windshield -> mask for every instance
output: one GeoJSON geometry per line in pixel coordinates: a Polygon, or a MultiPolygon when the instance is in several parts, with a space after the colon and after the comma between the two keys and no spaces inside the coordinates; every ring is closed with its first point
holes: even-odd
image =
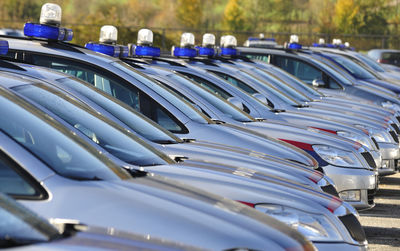
{"type": "Polygon", "coordinates": [[[272,67],[267,70],[276,75],[292,85],[294,85],[298,87],[309,94],[319,97],[323,96],[323,94],[322,94],[303,82],[299,79],[293,75],[292,75],[285,71],[280,68],[276,67],[272,67]]]}
{"type": "Polygon", "coordinates": [[[264,71],[254,67],[252,67],[251,70],[252,71],[256,74],[263,78],[269,83],[283,92],[287,95],[291,95],[289,96],[294,99],[300,103],[307,101],[311,101],[308,98],[303,95],[293,88],[289,86],[280,79],[279,78],[268,73],[264,71]]]}
{"type": "Polygon", "coordinates": [[[0,248],[4,248],[40,242],[46,242],[59,237],[60,235],[54,227],[45,220],[40,218],[32,212],[27,209],[10,198],[0,193],[0,248]]]}
{"type": "Polygon", "coordinates": [[[177,96],[172,93],[163,87],[162,87],[156,82],[143,74],[136,71],[132,67],[125,63],[121,61],[116,61],[111,63],[113,65],[119,69],[130,75],[139,81],[144,84],[149,88],[156,92],[162,97],[167,100],[179,110],[192,120],[201,123],[205,124],[209,122],[204,115],[201,114],[177,96]]]}
{"type": "Polygon", "coordinates": [[[367,70],[358,64],[347,58],[341,56],[333,55],[329,55],[335,62],[345,69],[350,73],[357,78],[362,79],[376,79],[376,77],[367,70]]]}
{"type": "Polygon", "coordinates": [[[122,122],[138,134],[151,141],[157,143],[164,143],[162,144],[182,142],[181,140],[171,133],[141,114],[137,112],[129,106],[111,96],[99,91],[95,88],[76,78],[63,78],[57,80],[61,85],[70,88],[89,99],[104,109],[122,122]]]}
{"type": "Polygon", "coordinates": [[[326,59],[316,54],[311,54],[312,57],[307,57],[312,60],[314,64],[324,71],[328,72],[331,76],[333,76],[339,80],[341,84],[348,85],[353,85],[351,81],[346,77],[348,77],[353,80],[353,77],[336,65],[335,66],[333,62],[326,59]]]}
{"type": "Polygon", "coordinates": [[[359,53],[354,53],[356,54],[351,54],[353,55],[362,62],[370,67],[374,70],[380,72],[385,72],[385,71],[378,63],[367,56],[359,53]]]}
{"type": "Polygon", "coordinates": [[[180,76],[176,74],[169,74],[167,77],[174,81],[179,82],[204,99],[226,115],[232,118],[237,121],[246,122],[253,121],[249,116],[245,114],[233,107],[221,98],[218,97],[210,92],[199,86],[194,82],[184,77],[180,76]]]}
{"type": "Polygon", "coordinates": [[[49,110],[80,131],[96,143],[118,158],[130,164],[141,166],[156,165],[166,164],[167,156],[164,156],[154,150],[144,142],[132,134],[127,132],[122,129],[116,127],[116,125],[106,122],[104,118],[92,111],[89,111],[86,107],[79,103],[74,99],[57,90],[41,84],[27,85],[14,88],[17,92],[29,98],[49,110]]]}
{"type": "Polygon", "coordinates": [[[297,106],[300,104],[296,102],[296,101],[285,95],[275,88],[268,84],[242,71],[238,71],[239,75],[240,75],[256,83],[262,83],[261,86],[264,90],[265,91],[273,95],[277,98],[278,98],[285,103],[292,106],[297,106]]]}
{"type": "Polygon", "coordinates": [[[129,174],[123,171],[122,168],[116,166],[103,156],[99,154],[97,150],[89,146],[78,136],[71,134],[70,130],[64,127],[47,116],[21,100],[14,97],[8,94],[7,99],[3,96],[0,97],[0,106],[4,109],[0,109],[0,129],[7,134],[17,142],[40,159],[58,174],[68,178],[80,180],[102,180],[117,179],[116,174],[121,178],[128,178],[129,174]]]}

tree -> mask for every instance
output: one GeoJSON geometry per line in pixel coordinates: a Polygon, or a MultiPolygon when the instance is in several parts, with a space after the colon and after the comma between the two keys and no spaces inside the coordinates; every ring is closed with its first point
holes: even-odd
{"type": "Polygon", "coordinates": [[[360,7],[356,0],[338,0],[335,6],[335,11],[334,22],[336,25],[338,32],[347,34],[356,33],[362,25],[362,21],[360,17],[360,7]]]}
{"type": "Polygon", "coordinates": [[[245,23],[244,12],[242,8],[239,4],[239,0],[229,0],[228,4],[226,6],[224,13],[224,21],[228,29],[234,31],[239,31],[244,30],[245,26],[245,23]]]}
{"type": "Polygon", "coordinates": [[[185,28],[190,28],[195,29],[200,27],[202,20],[202,1],[200,0],[178,0],[177,2],[176,17],[185,28]]]}

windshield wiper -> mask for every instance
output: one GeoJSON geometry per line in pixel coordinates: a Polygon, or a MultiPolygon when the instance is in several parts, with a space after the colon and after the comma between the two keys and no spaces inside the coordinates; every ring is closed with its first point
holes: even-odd
{"type": "Polygon", "coordinates": [[[101,181],[104,180],[96,176],[90,177],[86,177],[71,175],[63,175],[66,177],[74,180],[83,181],[101,181]]]}
{"type": "Polygon", "coordinates": [[[123,167],[124,169],[128,171],[130,175],[134,178],[144,177],[147,176],[148,172],[128,167],[123,167]]]}
{"type": "Polygon", "coordinates": [[[159,144],[176,144],[179,142],[172,140],[153,140],[152,142],[159,144]]]}

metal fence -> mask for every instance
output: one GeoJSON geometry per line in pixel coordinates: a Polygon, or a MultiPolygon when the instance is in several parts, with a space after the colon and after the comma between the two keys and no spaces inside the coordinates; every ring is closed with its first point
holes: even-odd
{"type": "MultiPolygon", "coordinates": [[[[154,33],[154,44],[159,47],[164,51],[169,51],[172,45],[179,45],[180,37],[183,32],[191,32],[195,34],[197,44],[201,43],[202,35],[207,32],[215,34],[218,43],[219,39],[222,35],[231,34],[236,36],[239,45],[243,44],[249,37],[258,37],[261,32],[266,37],[271,37],[275,38],[278,44],[282,44],[287,41],[292,33],[288,32],[267,32],[263,31],[249,32],[240,32],[224,30],[206,30],[202,29],[196,30],[185,30],[181,28],[172,28],[146,27],[151,29],[154,33]]],[[[302,33],[297,33],[300,39],[300,43],[304,45],[309,45],[318,41],[319,38],[324,38],[326,42],[331,42],[333,38],[339,38],[344,42],[349,42],[351,46],[360,51],[366,51],[375,48],[385,48],[400,49],[400,36],[388,35],[366,35],[360,34],[356,35],[350,34],[330,34],[302,33]]],[[[74,38],[72,42],[82,45],[89,41],[97,41],[101,24],[77,24],[65,23],[63,26],[74,29],[74,38]]],[[[119,36],[119,43],[123,44],[132,43],[136,43],[137,36],[137,32],[141,27],[117,25],[119,36]]],[[[0,28],[13,28],[22,29],[25,22],[19,21],[0,20],[0,28]]]]}

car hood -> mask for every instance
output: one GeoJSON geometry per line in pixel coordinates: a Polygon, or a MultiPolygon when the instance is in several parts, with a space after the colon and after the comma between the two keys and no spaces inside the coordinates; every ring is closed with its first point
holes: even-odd
{"type": "Polygon", "coordinates": [[[153,174],[144,177],[121,181],[75,181],[63,178],[55,175],[45,180],[43,185],[51,192],[49,201],[20,201],[35,212],[50,218],[61,218],[76,219],[85,224],[106,227],[112,227],[120,230],[161,237],[186,244],[215,249],[223,249],[243,247],[258,249],[270,245],[278,249],[295,247],[297,250],[299,243],[308,243],[301,235],[277,221],[248,207],[225,198],[211,194],[153,174]],[[209,222],[213,222],[212,226],[209,222]]]}

